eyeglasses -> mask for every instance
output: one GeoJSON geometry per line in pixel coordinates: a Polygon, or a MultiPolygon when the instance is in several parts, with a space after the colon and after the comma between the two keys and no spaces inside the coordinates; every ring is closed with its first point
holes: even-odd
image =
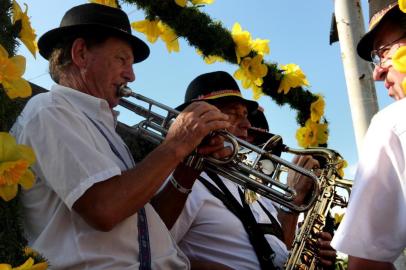
{"type": "Polygon", "coordinates": [[[401,37],[389,43],[384,45],[377,49],[371,51],[371,62],[376,66],[381,67],[385,59],[388,55],[388,53],[394,44],[403,39],[406,37],[406,33],[404,33],[401,37]]]}

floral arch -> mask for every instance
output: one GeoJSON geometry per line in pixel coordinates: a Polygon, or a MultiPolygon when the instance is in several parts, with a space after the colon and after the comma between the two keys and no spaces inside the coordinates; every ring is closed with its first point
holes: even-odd
{"type": "MultiPolygon", "coordinates": [[[[296,120],[299,126],[296,135],[299,145],[303,147],[327,145],[328,131],[327,122],[324,116],[325,103],[323,97],[307,89],[308,83],[304,74],[297,65],[292,64],[282,65],[264,60],[269,52],[268,40],[253,39],[249,32],[236,23],[231,30],[225,29],[220,22],[211,20],[210,16],[200,11],[201,5],[211,4],[213,0],[89,0],[95,2],[120,8],[120,4],[131,4],[145,11],[145,20],[132,23],[133,29],[145,34],[150,42],[154,42],[160,37],[166,44],[169,52],[179,51],[178,38],[185,38],[197,51],[208,64],[218,61],[225,61],[236,66],[234,77],[241,82],[243,87],[252,89],[254,97],[258,98],[262,95],[268,96],[279,105],[288,105],[297,112],[296,120]]],[[[8,131],[16,118],[23,103],[31,96],[31,85],[22,78],[25,68],[25,56],[15,55],[21,41],[35,57],[37,51],[35,30],[31,27],[27,6],[23,10],[16,0],[2,0],[0,4],[0,74],[0,269],[47,269],[46,259],[34,251],[26,247],[27,243],[21,225],[21,212],[18,194],[21,188],[31,188],[35,178],[29,167],[35,162],[35,156],[31,149],[23,145],[18,145],[8,131]]]]}

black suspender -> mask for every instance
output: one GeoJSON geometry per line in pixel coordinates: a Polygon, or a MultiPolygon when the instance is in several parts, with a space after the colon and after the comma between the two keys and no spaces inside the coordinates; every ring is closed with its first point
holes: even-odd
{"type": "MultiPolygon", "coordinates": [[[[138,237],[139,250],[139,254],[138,258],[140,263],[139,270],[151,270],[151,254],[149,238],[148,225],[147,217],[145,207],[139,209],[137,217],[138,237]]],[[[120,160],[128,171],[129,167],[120,153],[104,132],[100,126],[95,121],[85,114],[86,116],[100,132],[102,136],[106,139],[112,151],[120,160]]]]}
{"type": "MultiPolygon", "coordinates": [[[[208,176],[213,180],[220,189],[219,189],[202,177],[198,178],[213,195],[222,201],[227,208],[241,221],[247,233],[259,261],[261,269],[276,269],[272,260],[275,254],[265,237],[262,228],[265,224],[258,224],[250,209],[248,204],[245,203],[244,197],[242,191],[238,188],[243,204],[242,206],[231,193],[216,173],[207,172],[208,176]]],[[[279,233],[282,238],[282,230],[277,222],[269,212],[268,210],[264,211],[269,217],[273,225],[274,229],[270,230],[276,234],[276,237],[279,233]],[[277,226],[280,229],[275,229],[277,226]]],[[[263,209],[266,208],[260,204],[263,209]]]]}

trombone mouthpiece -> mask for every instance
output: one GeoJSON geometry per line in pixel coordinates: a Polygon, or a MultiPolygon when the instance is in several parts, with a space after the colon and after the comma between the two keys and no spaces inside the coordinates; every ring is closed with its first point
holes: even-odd
{"type": "Polygon", "coordinates": [[[123,84],[124,85],[119,86],[117,90],[117,96],[120,97],[127,97],[131,96],[132,92],[132,90],[127,86],[123,84]]]}

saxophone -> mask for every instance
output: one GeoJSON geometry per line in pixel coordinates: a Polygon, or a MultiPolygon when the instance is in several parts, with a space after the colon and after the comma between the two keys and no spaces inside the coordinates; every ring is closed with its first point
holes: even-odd
{"type": "Polygon", "coordinates": [[[343,165],[344,161],[340,155],[333,150],[324,148],[311,148],[306,150],[307,153],[312,155],[321,162],[321,168],[317,172],[321,191],[315,202],[306,214],[302,225],[295,237],[289,257],[285,267],[286,270],[308,270],[313,269],[315,270],[323,268],[318,264],[318,258],[317,237],[318,233],[322,232],[326,225],[326,220],[332,208],[336,206],[343,207],[347,207],[348,201],[337,192],[341,189],[348,192],[348,198],[351,191],[352,181],[341,178],[339,172],[343,165]]]}

